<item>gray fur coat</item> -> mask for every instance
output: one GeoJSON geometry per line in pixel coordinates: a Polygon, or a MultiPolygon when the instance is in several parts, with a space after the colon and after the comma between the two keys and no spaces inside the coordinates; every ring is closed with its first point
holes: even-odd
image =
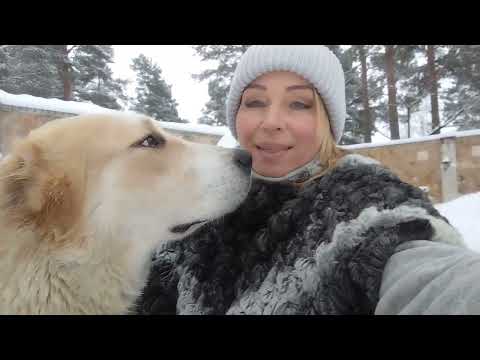
{"type": "Polygon", "coordinates": [[[420,189],[403,182],[394,174],[374,161],[358,155],[348,155],[339,162],[335,169],[299,189],[287,184],[269,184],[254,182],[248,198],[240,208],[233,213],[203,228],[187,239],[167,244],[154,258],[149,280],[135,311],[140,314],[373,314],[378,303],[383,272],[387,262],[400,244],[414,240],[437,241],[447,242],[456,237],[455,231],[435,209],[420,189]]]}

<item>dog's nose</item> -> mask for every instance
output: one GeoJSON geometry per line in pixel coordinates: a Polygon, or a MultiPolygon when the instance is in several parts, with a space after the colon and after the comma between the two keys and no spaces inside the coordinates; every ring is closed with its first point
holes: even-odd
{"type": "Polygon", "coordinates": [[[241,167],[241,168],[249,173],[250,173],[251,169],[252,161],[251,155],[246,151],[245,150],[235,149],[234,152],[234,156],[233,156],[235,163],[241,167]]]}

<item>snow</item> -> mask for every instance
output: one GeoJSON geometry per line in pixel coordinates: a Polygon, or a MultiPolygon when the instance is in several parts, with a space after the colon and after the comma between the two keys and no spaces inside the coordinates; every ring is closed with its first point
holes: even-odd
{"type": "Polygon", "coordinates": [[[217,144],[218,146],[226,148],[234,148],[239,147],[239,144],[238,143],[231,133],[231,131],[227,128],[226,128],[224,136],[221,138],[217,144]]]}
{"type": "Polygon", "coordinates": [[[459,131],[449,132],[444,134],[434,135],[412,138],[396,140],[391,140],[383,142],[348,145],[340,146],[343,148],[348,150],[352,150],[368,148],[374,148],[386,146],[424,142],[442,139],[447,138],[454,138],[472,136],[476,136],[480,135],[480,130],[476,129],[477,130],[459,131]]]}
{"type": "Polygon", "coordinates": [[[10,94],[0,89],[0,104],[20,107],[34,109],[43,110],[73,114],[102,113],[118,113],[118,111],[104,108],[95,104],[71,101],[66,101],[52,98],[48,99],[24,94],[18,95],[10,94]]]}
{"type": "Polygon", "coordinates": [[[463,236],[468,247],[475,251],[480,252],[480,226],[478,223],[480,219],[480,192],[478,192],[462,196],[449,202],[436,205],[437,210],[448,219],[451,224],[458,229],[463,236]]]}
{"type": "MultiPolygon", "coordinates": [[[[20,107],[30,109],[52,111],[75,115],[86,114],[120,114],[133,113],[128,111],[120,111],[109,109],[90,103],[71,101],[66,101],[52,98],[48,99],[24,94],[18,95],[10,94],[0,89],[0,105],[4,105],[20,107]]],[[[225,127],[216,127],[202,124],[186,123],[178,123],[159,121],[161,126],[166,129],[189,132],[199,133],[220,136],[222,136],[229,130],[225,127]]]]}
{"type": "Polygon", "coordinates": [[[173,130],[185,131],[190,132],[194,132],[213,135],[222,136],[225,134],[228,129],[225,127],[205,125],[206,124],[182,123],[166,122],[160,121],[162,127],[167,128],[173,130]]]}

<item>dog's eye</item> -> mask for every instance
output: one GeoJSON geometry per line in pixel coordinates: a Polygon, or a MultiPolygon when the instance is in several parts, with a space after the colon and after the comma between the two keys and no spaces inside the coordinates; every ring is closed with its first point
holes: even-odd
{"type": "Polygon", "coordinates": [[[134,143],[134,147],[136,147],[157,148],[165,142],[163,139],[159,139],[159,138],[155,136],[150,134],[135,144],[134,143]]]}
{"type": "Polygon", "coordinates": [[[159,143],[156,138],[152,137],[154,136],[149,135],[149,136],[145,138],[141,144],[141,146],[146,147],[158,147],[159,143]]]}

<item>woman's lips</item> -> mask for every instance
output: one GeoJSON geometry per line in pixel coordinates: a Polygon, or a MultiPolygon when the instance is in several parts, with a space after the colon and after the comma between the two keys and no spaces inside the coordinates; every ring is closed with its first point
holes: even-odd
{"type": "Polygon", "coordinates": [[[291,149],[292,149],[292,147],[287,145],[273,144],[258,144],[257,143],[256,148],[259,154],[266,160],[276,160],[280,158],[291,149]]]}
{"type": "Polygon", "coordinates": [[[259,150],[267,152],[272,153],[289,150],[293,147],[287,145],[273,144],[257,144],[256,146],[259,150]]]}

